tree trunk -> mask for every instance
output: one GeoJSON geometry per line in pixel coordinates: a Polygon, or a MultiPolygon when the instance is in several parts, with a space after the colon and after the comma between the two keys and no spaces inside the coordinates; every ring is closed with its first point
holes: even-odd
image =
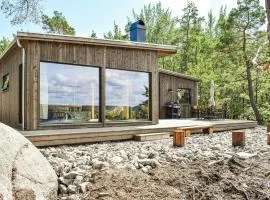
{"type": "Polygon", "coordinates": [[[250,104],[254,112],[256,119],[256,120],[260,126],[263,123],[260,113],[254,98],[254,93],[252,81],[251,70],[251,65],[252,67],[251,63],[246,62],[247,82],[248,80],[248,92],[249,96],[250,104]]]}

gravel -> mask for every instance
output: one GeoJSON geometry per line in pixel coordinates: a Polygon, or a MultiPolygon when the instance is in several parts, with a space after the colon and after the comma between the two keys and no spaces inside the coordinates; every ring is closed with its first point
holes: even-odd
{"type": "MultiPolygon", "coordinates": [[[[247,162],[252,159],[256,162],[261,159],[268,159],[267,163],[269,164],[270,156],[270,147],[266,143],[266,128],[260,126],[254,129],[249,129],[245,130],[246,134],[246,145],[243,147],[232,147],[231,140],[231,132],[223,132],[215,133],[211,135],[195,134],[187,138],[185,147],[179,148],[172,147],[172,139],[165,139],[153,141],[141,142],[132,141],[108,142],[74,146],[65,146],[42,148],[40,150],[53,166],[59,178],[59,199],[80,199],[95,187],[96,177],[101,173],[105,173],[112,170],[115,172],[123,170],[129,173],[137,173],[148,175],[162,168],[164,171],[164,166],[174,166],[175,162],[179,167],[188,168],[191,164],[201,160],[210,166],[236,158],[234,162],[238,163],[247,162]]],[[[101,191],[97,197],[103,199],[110,195],[105,191],[101,191]]],[[[268,183],[270,192],[270,181],[268,176],[268,183]]],[[[229,198],[234,198],[235,195],[229,198]]]]}

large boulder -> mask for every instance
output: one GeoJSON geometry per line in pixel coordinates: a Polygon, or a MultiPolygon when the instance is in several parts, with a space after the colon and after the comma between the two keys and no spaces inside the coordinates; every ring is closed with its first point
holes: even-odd
{"type": "Polygon", "coordinates": [[[1,123],[0,124],[0,200],[52,200],[57,199],[57,192],[58,186],[57,177],[52,167],[44,156],[40,152],[37,148],[17,131],[1,123]]]}

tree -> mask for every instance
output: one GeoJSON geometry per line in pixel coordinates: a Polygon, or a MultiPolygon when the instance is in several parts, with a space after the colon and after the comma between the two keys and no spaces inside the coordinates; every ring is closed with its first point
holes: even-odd
{"type": "Polygon", "coordinates": [[[126,40],[130,39],[128,37],[128,33],[124,34],[123,34],[121,29],[114,21],[114,26],[113,31],[110,31],[104,34],[104,38],[108,39],[119,40],[126,40]]]}
{"type": "Polygon", "coordinates": [[[11,24],[15,25],[17,24],[21,24],[27,20],[34,23],[38,23],[40,18],[41,18],[41,11],[42,5],[43,0],[0,0],[0,7],[3,12],[6,16],[6,17],[11,18],[11,24]]]}
{"type": "Polygon", "coordinates": [[[90,36],[92,38],[97,38],[97,35],[95,31],[93,29],[92,32],[90,36]]]}
{"type": "MultiPolygon", "coordinates": [[[[177,17],[172,17],[171,10],[163,8],[160,2],[156,4],[149,4],[144,6],[138,14],[133,9],[133,22],[139,19],[145,22],[147,30],[146,31],[146,41],[150,43],[164,44],[173,45],[179,45],[180,41],[179,33],[177,26],[176,27],[177,21],[177,17]]],[[[178,60],[180,56],[176,56],[178,55],[170,57],[164,58],[164,57],[159,60],[160,67],[170,69],[176,72],[179,68],[178,60]]],[[[128,22],[125,30],[130,27],[131,21],[128,17],[128,22]]]]}
{"type": "Polygon", "coordinates": [[[8,38],[4,37],[0,40],[0,55],[7,49],[10,43],[10,40],[8,38]]]}
{"type": "Polygon", "coordinates": [[[263,123],[261,115],[255,100],[254,93],[252,74],[252,70],[253,66],[252,60],[254,52],[249,50],[250,40],[249,38],[252,38],[260,26],[262,26],[265,22],[265,12],[263,7],[259,5],[259,0],[237,0],[237,8],[232,9],[229,15],[229,20],[233,29],[234,27],[235,34],[239,37],[241,44],[242,61],[246,68],[246,75],[248,86],[249,101],[255,115],[256,119],[259,124],[263,123]]]}
{"type": "Polygon", "coordinates": [[[269,47],[269,53],[270,51],[270,0],[265,0],[265,4],[267,19],[267,31],[268,35],[269,47]]]}
{"type": "Polygon", "coordinates": [[[61,12],[55,11],[54,10],[52,18],[46,15],[42,15],[42,22],[43,26],[42,29],[49,33],[61,34],[74,35],[75,35],[75,29],[69,25],[69,24],[66,19],[62,14],[61,12]]]}
{"type": "Polygon", "coordinates": [[[183,38],[182,49],[182,55],[181,72],[184,73],[188,70],[190,59],[194,59],[195,62],[197,62],[197,58],[198,48],[196,44],[198,43],[198,37],[196,37],[200,34],[201,28],[201,23],[204,19],[198,16],[198,10],[196,6],[193,1],[188,1],[187,5],[183,10],[184,13],[182,17],[178,20],[180,24],[180,34],[183,38]]]}

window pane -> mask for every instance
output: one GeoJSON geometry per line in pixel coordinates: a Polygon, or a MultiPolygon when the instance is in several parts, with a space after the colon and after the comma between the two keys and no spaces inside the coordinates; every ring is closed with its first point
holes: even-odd
{"type": "Polygon", "coordinates": [[[106,120],[149,120],[149,73],[139,72],[120,70],[110,69],[106,69],[106,120]]]}
{"type": "Polygon", "coordinates": [[[92,122],[97,122],[99,118],[99,69],[95,67],[90,67],[61,64],[40,62],[40,119],[42,123],[69,123],[92,122]]]}
{"type": "Polygon", "coordinates": [[[177,96],[179,103],[184,104],[191,104],[191,91],[190,89],[180,88],[181,89],[177,89],[177,96]]]}

